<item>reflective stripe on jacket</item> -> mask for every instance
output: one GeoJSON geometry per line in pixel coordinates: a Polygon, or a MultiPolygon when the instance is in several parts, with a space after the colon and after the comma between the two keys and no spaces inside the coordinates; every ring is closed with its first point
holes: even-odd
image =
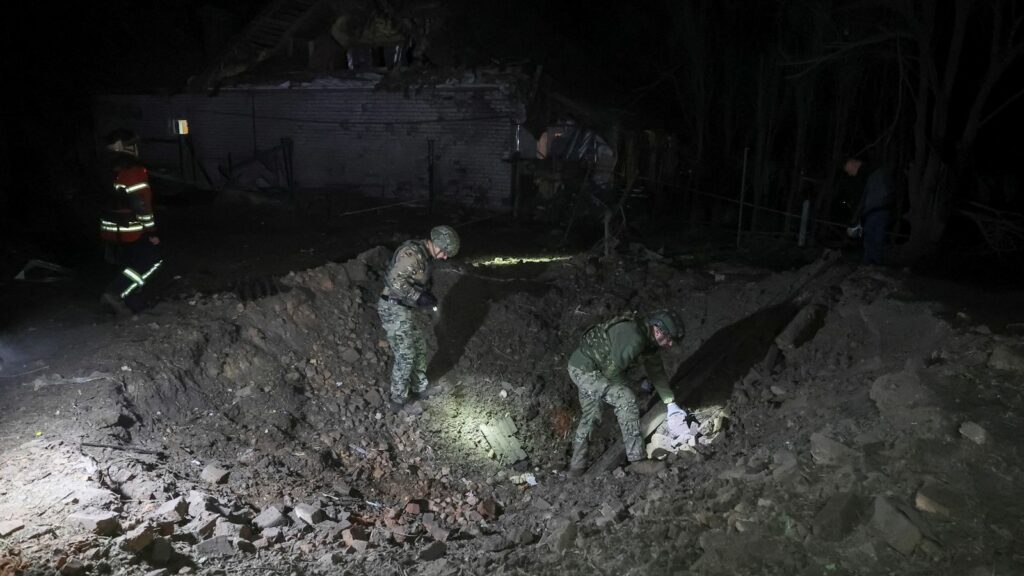
{"type": "Polygon", "coordinates": [[[131,165],[115,170],[113,186],[113,207],[106,210],[100,221],[100,230],[101,238],[107,241],[118,243],[131,243],[137,241],[146,233],[155,232],[155,221],[153,213],[152,194],[149,184],[147,168],[140,165],[131,165]]]}

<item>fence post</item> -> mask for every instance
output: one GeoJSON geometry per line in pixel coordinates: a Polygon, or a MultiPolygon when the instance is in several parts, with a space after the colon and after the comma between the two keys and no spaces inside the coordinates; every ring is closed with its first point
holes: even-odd
{"type": "Polygon", "coordinates": [[[800,226],[798,241],[798,247],[805,247],[810,211],[810,198],[803,199],[800,226]]]}
{"type": "Polygon", "coordinates": [[[745,147],[744,150],[742,175],[741,182],[740,201],[739,214],[737,227],[736,248],[740,249],[742,223],[743,217],[743,211],[745,200],[745,185],[749,147],[745,147]]]}
{"type": "Polygon", "coordinates": [[[427,142],[428,146],[428,212],[433,215],[435,200],[435,179],[434,175],[435,169],[435,140],[429,138],[427,142]]]}

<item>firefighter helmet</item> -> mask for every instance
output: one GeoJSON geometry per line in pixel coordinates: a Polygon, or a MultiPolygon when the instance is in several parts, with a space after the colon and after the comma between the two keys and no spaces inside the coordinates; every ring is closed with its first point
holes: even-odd
{"type": "Polygon", "coordinates": [[[107,134],[104,140],[104,144],[107,149],[114,152],[125,152],[137,154],[139,141],[138,136],[132,131],[125,129],[117,129],[107,134]]]}

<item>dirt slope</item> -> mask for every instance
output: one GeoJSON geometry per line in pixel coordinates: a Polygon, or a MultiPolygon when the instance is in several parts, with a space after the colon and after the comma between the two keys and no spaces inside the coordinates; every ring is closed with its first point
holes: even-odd
{"type": "MultiPolygon", "coordinates": [[[[81,364],[38,374],[2,392],[11,415],[0,424],[5,442],[0,478],[0,573],[240,573],[244,570],[305,574],[1008,574],[1024,572],[1024,558],[1014,535],[1021,533],[1019,434],[1024,353],[1018,336],[1001,335],[911,291],[900,276],[826,260],[783,273],[724,263],[696,269],[635,246],[608,260],[585,254],[545,264],[446,263],[435,270],[441,313],[425,320],[430,338],[432,398],[396,415],[386,409],[389,354],[374,309],[388,250],[380,246],[349,261],[290,274],[262,290],[172,300],[122,325],[81,364]],[[563,475],[578,404],[564,364],[587,324],[624,310],[679,309],[688,327],[685,341],[664,355],[677,392],[702,421],[708,442],[695,451],[670,455],[646,475],[620,469],[571,481],[563,475]],[[807,305],[814,318],[794,341],[776,338],[807,305]],[[504,430],[501,445],[480,430],[504,430]],[[502,458],[517,443],[526,458],[502,458]]],[[[595,456],[619,437],[610,411],[593,439],[595,456]]]]}

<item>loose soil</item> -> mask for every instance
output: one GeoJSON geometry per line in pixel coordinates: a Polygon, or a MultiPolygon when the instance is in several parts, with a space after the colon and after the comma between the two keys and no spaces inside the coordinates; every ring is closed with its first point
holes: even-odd
{"type": "MultiPolygon", "coordinates": [[[[564,245],[561,231],[413,210],[375,212],[307,228],[303,214],[249,206],[227,225],[192,207],[166,207],[161,215],[167,264],[159,303],[129,320],[105,317],[94,302],[106,276],[96,261],[79,265],[72,280],[31,284],[6,281],[2,287],[18,305],[8,318],[0,351],[0,574],[515,574],[960,574],[968,576],[1024,573],[1021,454],[1024,359],[1020,292],[983,293],[898,271],[856,266],[848,256],[809,251],[799,265],[764,267],[744,258],[631,239],[605,257],[602,246],[564,245]],[[617,465],[572,480],[564,474],[579,406],[564,367],[585,326],[621,311],[678,309],[688,327],[685,340],[662,354],[678,398],[701,424],[702,442],[643,469],[617,465]],[[421,319],[428,337],[431,396],[396,414],[386,406],[390,355],[375,309],[385,265],[396,244],[444,220],[463,233],[465,252],[434,269],[440,311],[421,319]],[[508,444],[492,445],[482,430],[502,423],[526,458],[509,457],[508,444]]],[[[591,443],[594,460],[620,439],[614,416],[607,410],[591,443]]],[[[638,391],[642,410],[659,410],[657,399],[638,391]]]]}

